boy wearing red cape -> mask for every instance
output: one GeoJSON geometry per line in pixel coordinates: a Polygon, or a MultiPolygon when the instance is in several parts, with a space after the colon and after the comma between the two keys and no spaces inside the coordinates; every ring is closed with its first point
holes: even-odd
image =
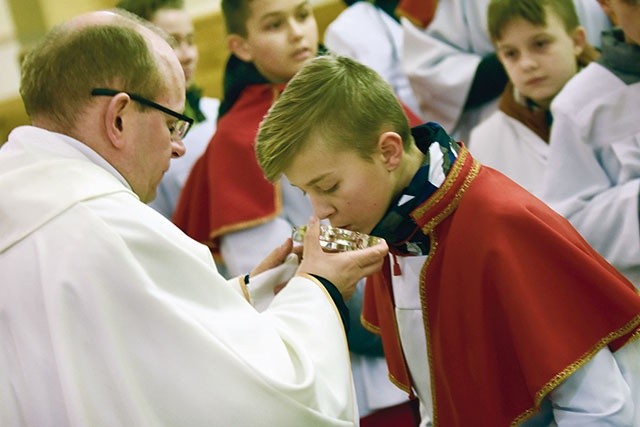
{"type": "Polygon", "coordinates": [[[367,283],[362,321],[372,330],[381,334],[393,383],[421,400],[422,426],[546,426],[591,425],[640,426],[640,296],[634,286],[600,256],[564,218],[502,174],[475,161],[463,144],[455,142],[438,124],[428,123],[411,129],[390,88],[373,71],[344,57],[321,57],[309,62],[292,80],[261,125],[255,150],[266,176],[273,181],[282,175],[310,196],[316,214],[335,226],[386,238],[391,253],[388,265],[367,283]]]}

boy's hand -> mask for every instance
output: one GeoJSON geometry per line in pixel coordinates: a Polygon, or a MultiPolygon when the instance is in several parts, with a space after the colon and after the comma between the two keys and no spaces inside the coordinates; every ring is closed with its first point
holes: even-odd
{"type": "Polygon", "coordinates": [[[382,267],[384,259],[388,252],[388,247],[385,241],[368,248],[343,252],[324,252],[320,245],[319,236],[320,230],[318,218],[312,217],[309,223],[304,238],[304,244],[302,261],[296,274],[313,274],[329,280],[341,293],[344,299],[349,299],[355,291],[357,283],[360,279],[376,272],[382,267]]]}

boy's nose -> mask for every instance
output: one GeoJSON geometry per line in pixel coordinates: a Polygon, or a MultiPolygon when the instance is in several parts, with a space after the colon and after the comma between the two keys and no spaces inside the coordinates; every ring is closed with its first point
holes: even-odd
{"type": "Polygon", "coordinates": [[[532,56],[527,54],[523,54],[520,60],[520,64],[521,68],[526,70],[536,68],[538,63],[532,56]]]}
{"type": "Polygon", "coordinates": [[[289,26],[291,34],[295,37],[299,37],[302,36],[303,32],[303,27],[302,23],[298,22],[295,18],[291,18],[289,21],[289,26]]]}
{"type": "Polygon", "coordinates": [[[195,45],[192,45],[185,42],[182,42],[176,50],[176,53],[182,63],[189,63],[195,60],[197,53],[197,49],[195,45]]]}
{"type": "Polygon", "coordinates": [[[330,204],[317,199],[318,198],[310,197],[314,213],[321,220],[325,219],[329,219],[335,212],[335,208],[330,204]]]}

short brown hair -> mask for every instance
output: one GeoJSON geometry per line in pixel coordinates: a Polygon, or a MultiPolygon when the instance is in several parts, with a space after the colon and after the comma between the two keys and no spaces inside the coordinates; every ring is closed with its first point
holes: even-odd
{"type": "Polygon", "coordinates": [[[364,159],[370,160],[381,131],[395,131],[402,137],[406,148],[413,144],[407,117],[392,89],[375,71],[349,58],[331,55],[326,55],[312,59],[293,77],[280,97],[272,106],[259,127],[256,145],[257,158],[267,178],[272,181],[276,181],[310,139],[320,137],[336,150],[354,150],[364,159]]]}
{"type": "Polygon", "coordinates": [[[184,0],[121,0],[117,3],[116,7],[132,13],[146,20],[151,21],[158,10],[165,9],[184,9],[184,0]]]}
{"type": "Polygon", "coordinates": [[[27,112],[32,118],[39,115],[48,117],[64,128],[72,128],[79,118],[83,107],[90,100],[92,88],[106,87],[133,92],[153,100],[158,93],[166,89],[166,84],[157,60],[144,37],[140,32],[139,23],[122,15],[115,15],[112,23],[74,27],[63,24],[54,28],[32,49],[28,52],[21,64],[21,77],[20,92],[27,112]]]}
{"type": "Polygon", "coordinates": [[[250,17],[251,11],[249,4],[251,0],[222,0],[221,7],[226,29],[228,34],[236,34],[246,38],[247,35],[247,28],[246,23],[250,17]]]}
{"type": "Polygon", "coordinates": [[[489,34],[493,42],[500,40],[503,32],[507,25],[515,18],[521,18],[534,25],[543,26],[547,24],[547,8],[555,13],[561,20],[566,30],[569,34],[575,30],[580,24],[575,8],[574,4],[572,0],[491,0],[488,7],[488,28],[489,34]]]}

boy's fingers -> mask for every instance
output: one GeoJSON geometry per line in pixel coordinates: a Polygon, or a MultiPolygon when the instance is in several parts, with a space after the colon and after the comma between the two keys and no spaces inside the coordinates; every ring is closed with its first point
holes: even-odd
{"type": "Polygon", "coordinates": [[[361,267],[365,267],[369,265],[377,264],[383,261],[388,252],[388,247],[386,242],[381,242],[372,247],[361,250],[356,252],[359,257],[357,261],[361,267]]]}

